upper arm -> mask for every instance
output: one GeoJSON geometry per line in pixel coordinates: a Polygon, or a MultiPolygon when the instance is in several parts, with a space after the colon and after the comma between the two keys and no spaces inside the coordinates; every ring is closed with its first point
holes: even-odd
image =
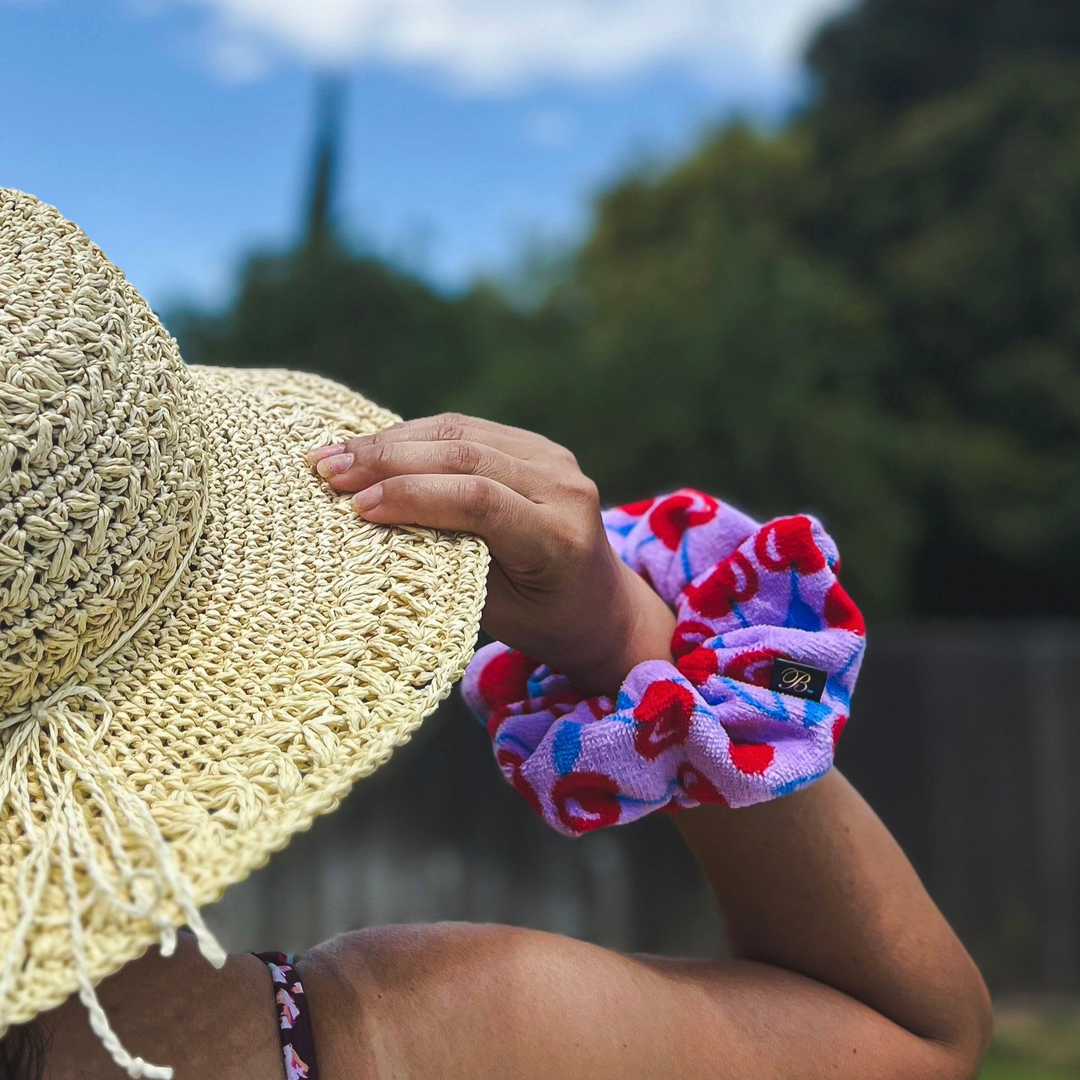
{"type": "Polygon", "coordinates": [[[919,1038],[847,996],[814,981],[771,966],[740,961],[675,961],[623,955],[566,937],[507,927],[444,924],[435,926],[382,928],[346,935],[311,952],[302,961],[324,1079],[408,1077],[412,1080],[650,1080],[667,1075],[714,1080],[791,1077],[863,1080],[917,1075],[926,1080],[953,1080],[973,1072],[950,1050],[919,1038]]]}
{"type": "MultiPolygon", "coordinates": [[[[249,954],[230,954],[224,968],[216,970],[200,955],[192,935],[180,933],[175,956],[164,958],[155,946],[105,980],[97,988],[99,999],[113,1028],[127,1050],[154,1064],[175,1067],[175,1080],[199,1080],[211,1076],[218,1080],[250,1080],[280,1077],[282,1070],[272,985],[264,964],[249,954]]],[[[122,1080],[123,1075],[91,1029],[83,1003],[75,995],[56,1010],[41,1017],[48,1044],[46,1076],[51,1080],[122,1080]]]]}

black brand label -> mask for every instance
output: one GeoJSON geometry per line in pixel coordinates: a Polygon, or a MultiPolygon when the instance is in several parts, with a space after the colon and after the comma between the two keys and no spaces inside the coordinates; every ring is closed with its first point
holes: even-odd
{"type": "Polygon", "coordinates": [[[828,676],[827,671],[799,662],[778,657],[773,663],[770,685],[772,691],[819,702],[823,694],[828,676]]]}

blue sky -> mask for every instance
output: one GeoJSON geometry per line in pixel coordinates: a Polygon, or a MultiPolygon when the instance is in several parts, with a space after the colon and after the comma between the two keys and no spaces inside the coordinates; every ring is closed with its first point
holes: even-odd
{"type": "Polygon", "coordinates": [[[156,307],[187,299],[214,305],[227,299],[241,255],[255,246],[280,246],[294,239],[300,219],[312,133],[314,73],[331,64],[349,73],[340,199],[344,227],[357,242],[419,270],[446,288],[458,288],[477,274],[508,270],[528,244],[572,241],[587,221],[590,196],[633,162],[666,157],[690,145],[705,125],[736,112],[769,122],[784,114],[802,91],[799,51],[809,26],[838,3],[813,0],[0,0],[0,184],[28,190],[57,205],[105,249],[156,307]]]}

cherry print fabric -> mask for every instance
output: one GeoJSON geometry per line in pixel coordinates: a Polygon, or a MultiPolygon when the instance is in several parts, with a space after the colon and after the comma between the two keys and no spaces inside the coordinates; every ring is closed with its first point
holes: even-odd
{"type": "Polygon", "coordinates": [[[838,581],[840,561],[836,545],[815,518],[802,514],[761,524],[702,492],[688,489],[604,512],[607,535],[616,553],[673,607],[678,621],[672,641],[673,663],[657,660],[640,663],[627,676],[617,696],[585,698],[563,676],[496,641],[476,652],[461,685],[467,703],[488,729],[498,765],[509,782],[551,826],[569,836],[635,820],[652,811],[714,803],[740,807],[782,796],[808,785],[828,772],[846,718],[866,643],[862,615],[838,581]],[[825,670],[829,676],[820,702],[769,690],[773,664],[780,657],[825,670]]]}

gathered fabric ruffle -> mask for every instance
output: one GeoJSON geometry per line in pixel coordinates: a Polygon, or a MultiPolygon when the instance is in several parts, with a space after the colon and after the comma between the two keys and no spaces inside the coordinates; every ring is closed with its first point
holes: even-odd
{"type": "Polygon", "coordinates": [[[677,624],[672,641],[672,661],[650,660],[630,670],[616,697],[584,697],[564,676],[497,641],[477,651],[462,681],[463,696],[490,734],[497,763],[508,781],[551,826],[570,836],[631,821],[655,810],[687,808],[707,803],[741,807],[792,793],[824,775],[832,765],[836,744],[846,722],[865,645],[864,618],[837,579],[841,561],[835,543],[815,518],[802,514],[761,524],[703,492],[685,490],[604,512],[604,525],[613,548],[676,612],[677,624]],[[820,701],[771,688],[775,665],[786,660],[820,670],[825,676],[820,701]]]}

